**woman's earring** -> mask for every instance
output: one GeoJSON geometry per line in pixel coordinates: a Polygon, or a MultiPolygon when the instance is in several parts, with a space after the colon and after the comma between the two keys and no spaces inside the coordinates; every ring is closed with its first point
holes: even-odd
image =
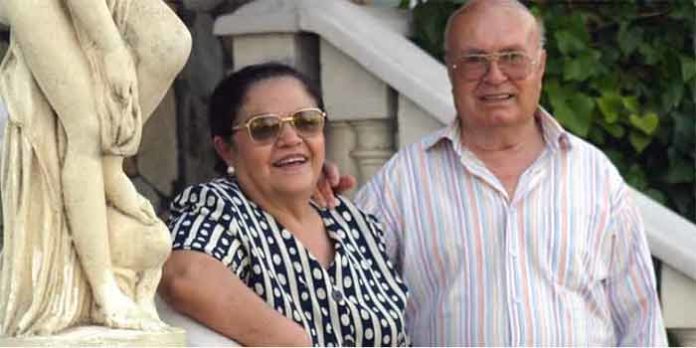
{"type": "Polygon", "coordinates": [[[234,176],[235,172],[235,171],[234,167],[230,166],[228,166],[226,171],[229,176],[234,176]]]}

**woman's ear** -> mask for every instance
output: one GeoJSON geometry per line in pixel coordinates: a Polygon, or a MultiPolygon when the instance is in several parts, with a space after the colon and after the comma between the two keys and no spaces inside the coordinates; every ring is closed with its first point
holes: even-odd
{"type": "Polygon", "coordinates": [[[213,136],[213,145],[218,156],[228,165],[232,165],[235,156],[235,152],[233,148],[233,145],[220,136],[213,136]]]}

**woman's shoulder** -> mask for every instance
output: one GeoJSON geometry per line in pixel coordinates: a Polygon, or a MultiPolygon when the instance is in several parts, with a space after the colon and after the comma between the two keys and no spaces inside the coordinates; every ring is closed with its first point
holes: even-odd
{"type": "Polygon", "coordinates": [[[176,196],[172,202],[172,208],[179,206],[200,205],[237,204],[242,204],[246,199],[242,193],[238,185],[234,179],[224,178],[217,178],[210,181],[189,186],[176,196]]]}
{"type": "Polygon", "coordinates": [[[382,230],[381,226],[375,215],[368,213],[357,206],[349,199],[342,196],[338,196],[338,203],[335,208],[336,215],[349,224],[353,225],[357,225],[359,231],[366,229],[369,231],[360,231],[364,233],[370,232],[378,234],[381,238],[382,230]]]}

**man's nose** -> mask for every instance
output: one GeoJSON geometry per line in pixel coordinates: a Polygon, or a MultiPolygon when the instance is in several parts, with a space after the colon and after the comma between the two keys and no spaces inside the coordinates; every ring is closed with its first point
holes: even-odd
{"type": "Polygon", "coordinates": [[[489,61],[488,68],[484,76],[484,81],[491,83],[499,83],[503,82],[507,79],[507,75],[501,70],[497,60],[493,59],[494,60],[489,61]]]}

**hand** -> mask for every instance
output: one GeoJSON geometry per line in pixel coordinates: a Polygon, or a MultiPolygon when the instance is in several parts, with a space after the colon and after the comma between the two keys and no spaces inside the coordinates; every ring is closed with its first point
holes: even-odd
{"type": "Polygon", "coordinates": [[[136,148],[132,146],[132,142],[139,134],[142,125],[136,68],[132,56],[125,44],[121,43],[118,47],[103,51],[103,55],[101,71],[105,92],[104,98],[105,112],[108,117],[107,121],[109,125],[110,133],[104,141],[118,153],[123,154],[135,153],[136,148]]]}
{"type": "Polygon", "coordinates": [[[136,91],[137,85],[137,75],[135,65],[132,57],[124,43],[118,47],[104,52],[104,70],[109,88],[119,103],[125,103],[134,97],[137,97],[136,91]]]}
{"type": "Polygon", "coordinates": [[[357,186],[357,181],[353,176],[347,175],[341,176],[337,164],[326,161],[322,169],[322,173],[317,184],[313,197],[314,201],[320,206],[325,208],[332,209],[337,205],[336,195],[340,194],[357,186]]]}

